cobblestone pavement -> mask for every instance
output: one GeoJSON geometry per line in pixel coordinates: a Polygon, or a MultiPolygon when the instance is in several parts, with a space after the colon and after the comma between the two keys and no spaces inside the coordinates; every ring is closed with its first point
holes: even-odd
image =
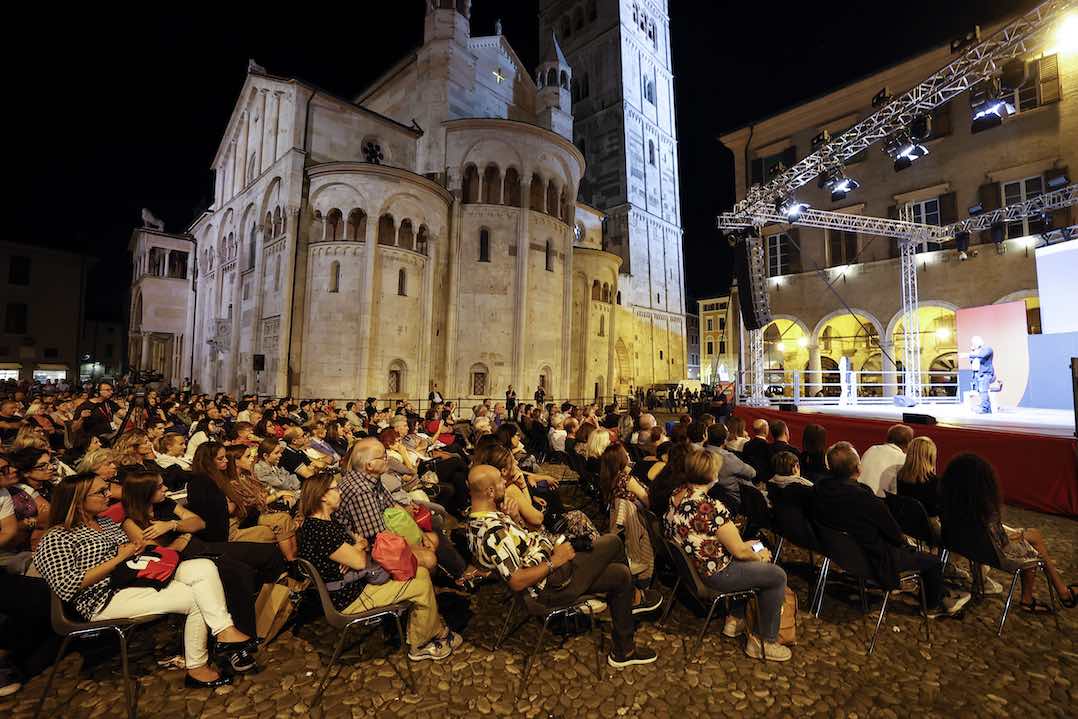
{"type": "MultiPolygon", "coordinates": [[[[214,691],[184,689],[181,670],[159,668],[154,661],[179,653],[178,633],[161,623],[135,638],[132,671],[139,679],[139,714],[160,719],[179,717],[446,717],[450,716],[599,717],[827,716],[842,717],[1072,717],[1078,702],[1078,609],[1061,611],[1059,629],[1051,617],[1012,609],[1002,640],[994,634],[1003,601],[997,596],[969,606],[962,616],[931,622],[931,642],[924,641],[921,621],[911,601],[893,600],[873,656],[864,653],[879,605],[878,596],[865,616],[857,598],[840,586],[829,592],[819,621],[804,613],[811,580],[807,554],[784,549],[783,563],[802,604],[793,659],[785,664],[767,664],[745,657],[738,641],[721,637],[721,620],[714,622],[699,655],[687,661],[684,640],[690,645],[703,620],[679,601],[664,630],[657,627],[657,617],[640,623],[636,637],[659,652],[657,664],[614,671],[603,664],[603,680],[595,678],[595,644],[589,633],[549,640],[519,702],[512,702],[526,655],[540,629],[534,621],[524,626],[496,653],[488,650],[507,608],[504,591],[497,583],[484,586],[470,599],[473,615],[463,633],[466,643],[445,662],[413,664],[420,693],[408,696],[392,666],[402,661],[376,630],[363,645],[365,659],[346,656],[319,709],[310,709],[317,679],[337,637],[320,618],[280,637],[259,653],[264,671],[214,691]]],[[[125,716],[117,659],[107,657],[88,669],[76,650],[64,659],[44,715],[72,719],[125,716]]],[[[1004,521],[1013,526],[1040,526],[1066,578],[1078,576],[1078,522],[1009,508],[1004,521]]],[[[0,717],[29,717],[45,683],[39,676],[15,696],[0,699],[0,717]]],[[[1037,596],[1048,596],[1040,578],[1037,596]]]]}

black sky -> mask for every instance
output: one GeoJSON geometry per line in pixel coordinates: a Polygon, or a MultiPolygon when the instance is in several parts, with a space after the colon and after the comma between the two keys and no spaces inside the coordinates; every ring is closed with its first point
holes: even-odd
{"type": "MultiPolygon", "coordinates": [[[[29,173],[28,200],[12,210],[16,218],[14,240],[88,252],[103,259],[91,283],[91,315],[120,320],[130,274],[126,246],[142,206],[150,207],[172,232],[184,229],[213,194],[209,166],[252,57],[274,74],[299,77],[340,95],[352,96],[422,41],[423,0],[402,0],[390,5],[366,0],[347,6],[296,6],[290,17],[270,9],[183,6],[182,13],[157,13],[142,5],[136,14],[56,10],[18,24],[37,35],[31,47],[10,48],[7,66],[13,86],[7,101],[22,128],[12,143],[13,178],[29,173]]],[[[1036,4],[1034,0],[913,0],[871,3],[771,2],[732,3],[709,0],[670,0],[688,298],[693,299],[725,289],[730,271],[727,250],[714,228],[714,217],[733,203],[732,156],[718,143],[717,136],[859,78],[959,35],[976,23],[983,26],[1036,4]]],[[[537,0],[473,0],[473,35],[491,34],[495,18],[503,19],[503,31],[525,64],[533,68],[537,58],[537,0]]]]}

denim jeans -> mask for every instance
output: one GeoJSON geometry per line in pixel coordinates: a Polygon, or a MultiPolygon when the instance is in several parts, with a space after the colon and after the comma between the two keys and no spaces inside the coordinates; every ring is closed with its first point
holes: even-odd
{"type": "MultiPolygon", "coordinates": [[[[724,570],[702,579],[706,585],[719,592],[728,592],[756,590],[758,597],[759,621],[758,633],[764,641],[773,642],[777,640],[787,579],[783,568],[769,562],[732,560],[724,570]]],[[[743,616],[744,606],[735,606],[735,616],[743,616]]]]}

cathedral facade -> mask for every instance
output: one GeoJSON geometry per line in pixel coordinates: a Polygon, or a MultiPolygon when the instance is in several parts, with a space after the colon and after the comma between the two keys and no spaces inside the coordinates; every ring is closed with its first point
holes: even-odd
{"type": "Polygon", "coordinates": [[[130,334],[132,365],[161,371],[174,382],[189,375],[201,390],[320,397],[425,397],[434,383],[446,397],[467,399],[501,395],[510,384],[525,398],[542,384],[549,396],[584,400],[628,389],[615,345],[622,257],[609,250],[603,213],[576,200],[586,172],[585,158],[573,141],[573,71],[553,33],[543,38],[542,60],[534,73],[525,68],[499,30],[484,38],[470,35],[470,0],[428,0],[423,44],[355,98],[339,98],[292,78],[274,76],[252,63],[212,165],[216,179],[215,202],[182,236],[136,229],[131,247],[135,260],[130,334]],[[183,276],[155,271],[166,242],[170,259],[189,242],[190,268],[183,276]]]}

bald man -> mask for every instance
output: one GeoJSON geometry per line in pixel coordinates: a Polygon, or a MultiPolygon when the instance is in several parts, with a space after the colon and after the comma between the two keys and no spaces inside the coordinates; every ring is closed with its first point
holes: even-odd
{"type": "Polygon", "coordinates": [[[503,475],[491,465],[477,465],[468,472],[472,507],[469,517],[469,540],[475,559],[483,566],[497,571],[514,592],[526,591],[541,604],[550,608],[572,604],[585,594],[605,595],[612,620],[613,649],[608,656],[608,664],[614,668],[653,663],[658,657],[654,650],[634,645],[634,615],[656,610],[662,603],[662,596],[655,590],[635,591],[622,540],[615,534],[603,535],[594,541],[591,550],[577,553],[563,536],[525,528],[516,502],[505,497],[505,484],[503,475]]]}
{"type": "Polygon", "coordinates": [[[769,428],[768,422],[763,419],[757,419],[752,422],[750,433],[750,439],[743,445],[742,452],[744,458],[756,471],[759,481],[764,481],[772,475],[771,468],[771,448],[768,440],[769,428]]]}

